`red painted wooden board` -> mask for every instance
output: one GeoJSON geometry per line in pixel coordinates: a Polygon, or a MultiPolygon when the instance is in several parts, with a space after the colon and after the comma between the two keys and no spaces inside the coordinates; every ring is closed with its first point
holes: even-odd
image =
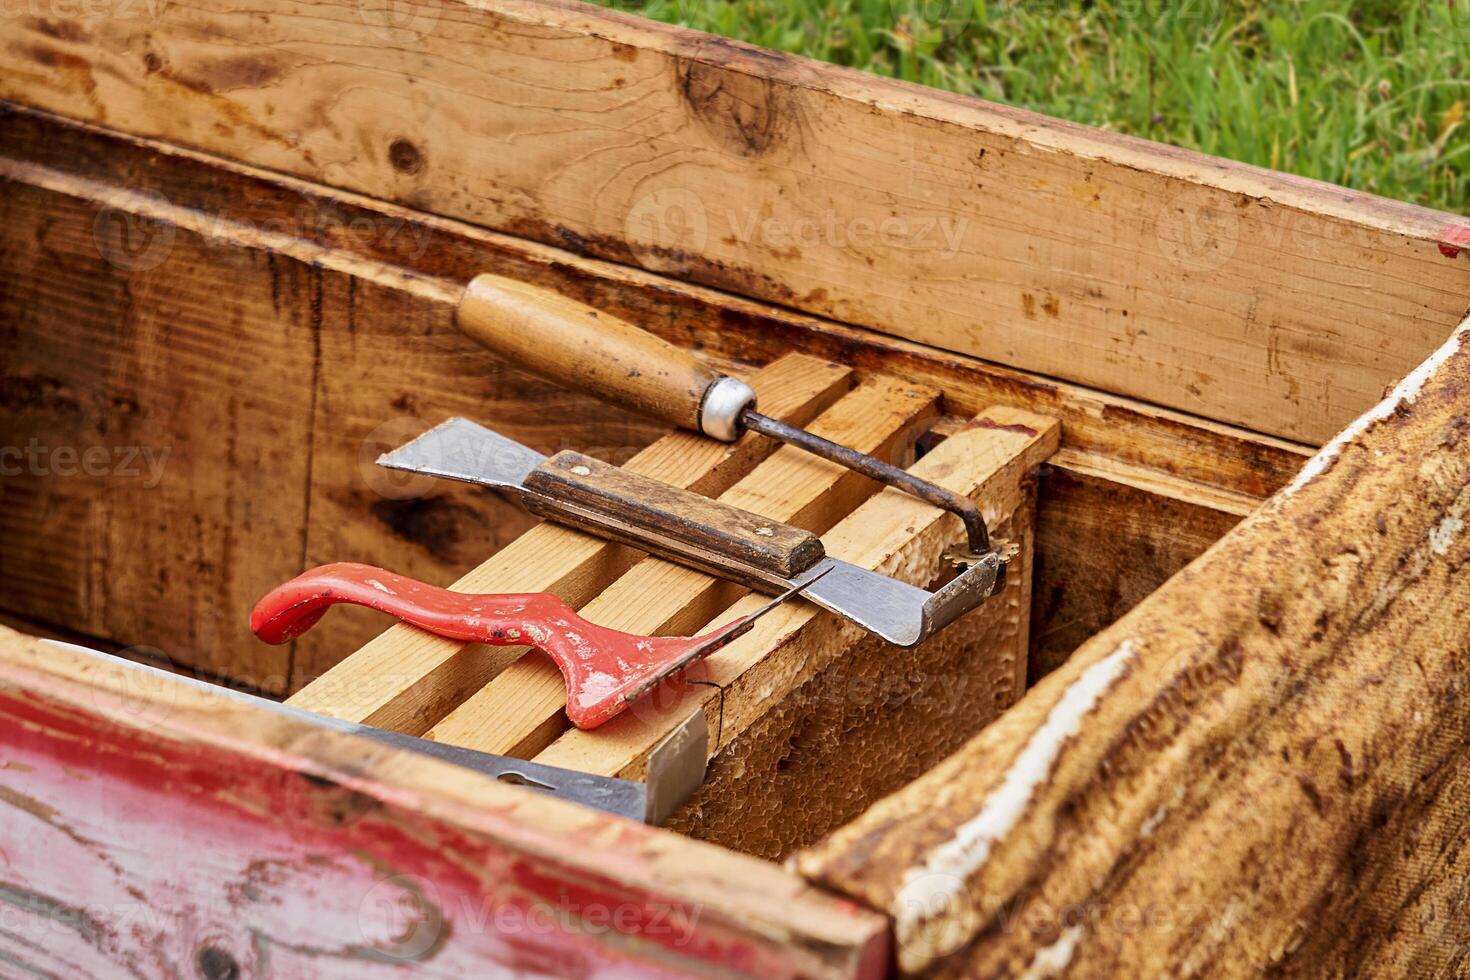
{"type": "Polygon", "coordinates": [[[480,977],[504,974],[597,977],[739,974],[759,976],[873,976],[888,965],[887,920],[810,888],[774,866],[335,732],[318,729],[253,706],[143,674],[101,655],[92,657],[0,632],[0,973],[64,976],[342,977],[357,980],[391,976],[480,977]]]}

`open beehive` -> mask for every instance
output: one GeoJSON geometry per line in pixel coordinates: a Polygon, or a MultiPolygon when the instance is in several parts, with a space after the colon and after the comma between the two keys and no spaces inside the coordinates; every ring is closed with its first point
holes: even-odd
{"type": "Polygon", "coordinates": [[[599,774],[639,778],[650,747],[697,707],[709,720],[709,774],[666,829],[649,828],[180,685],[140,680],[124,663],[0,636],[3,961],[44,975],[371,976],[413,966],[430,975],[728,972],[804,976],[923,972],[1026,976],[1281,971],[1458,973],[1466,960],[1466,674],[1464,386],[1470,367],[1456,334],[1470,289],[1464,222],[1449,216],[559,2],[232,6],[193,0],[101,18],[7,10],[0,59],[4,360],[3,609],[15,626],[269,694],[324,714],[599,774]],[[568,730],[555,669],[516,650],[465,648],[350,610],[284,649],[252,641],[244,617],[260,594],[311,564],[355,558],[468,590],[556,590],[593,619],[647,632],[695,630],[752,601],[731,586],[548,526],[473,488],[394,481],[371,467],[376,454],[450,414],[474,417],[542,450],[579,449],[823,533],[830,551],[928,584],[957,526],[827,465],[751,437],[732,448],[668,431],[525,375],[462,338],[451,319],[464,282],[486,270],[547,286],[637,323],[754,382],[769,409],[971,492],[1024,555],[1005,592],[916,651],[889,650],[801,604],[786,608],[644,709],[592,733],[568,730]]]}

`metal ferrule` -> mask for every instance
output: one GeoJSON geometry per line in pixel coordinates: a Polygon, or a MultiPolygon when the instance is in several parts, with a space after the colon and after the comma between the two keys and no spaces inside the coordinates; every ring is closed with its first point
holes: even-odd
{"type": "Polygon", "coordinates": [[[742,380],[728,376],[721,376],[707,389],[700,407],[699,422],[701,430],[705,435],[726,442],[734,441],[743,431],[741,415],[755,404],[756,396],[752,388],[742,380]]]}

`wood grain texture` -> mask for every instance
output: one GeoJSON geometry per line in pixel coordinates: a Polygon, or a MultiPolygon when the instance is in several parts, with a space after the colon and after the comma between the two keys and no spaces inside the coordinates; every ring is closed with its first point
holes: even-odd
{"type": "Polygon", "coordinates": [[[81,19],[8,11],[0,97],[172,142],[862,326],[1308,442],[1319,442],[1376,399],[1384,383],[1416,364],[1457,321],[1470,267],[1440,252],[1439,242],[1466,223],[1458,217],[764,50],[571,2],[510,0],[486,8],[444,0],[326,5],[290,0],[244,9],[221,0],[176,0],[143,16],[81,19]]]}
{"type": "Polygon", "coordinates": [[[567,388],[592,391],[617,404],[692,431],[700,431],[700,411],[704,394],[720,375],[685,351],[621,319],[571,299],[557,292],[501,276],[482,274],[470,281],[456,309],[456,323],[464,333],[505,360],[567,388]]]}
{"type": "Polygon", "coordinates": [[[127,243],[152,241],[153,229],[85,202],[10,183],[0,195],[0,220],[14,237],[0,251],[0,536],[0,575],[6,583],[4,603],[10,613],[116,642],[156,648],[176,665],[234,677],[278,694],[286,690],[290,652],[247,642],[242,611],[303,559],[312,418],[300,409],[312,386],[323,272],[296,265],[268,272],[266,255],[244,252],[218,253],[197,236],[167,231],[174,264],[164,276],[142,267],[152,260],[145,246],[129,254],[127,243]],[[215,293],[220,280],[233,282],[231,306],[222,312],[215,293]],[[269,542],[251,561],[236,557],[269,542]]]}
{"type": "MultiPolygon", "coordinates": [[[[561,674],[548,658],[533,654],[512,663],[426,733],[429,739],[526,759],[536,755],[570,727],[563,712],[569,696],[561,674]]],[[[594,622],[633,633],[695,635],[707,624],[724,625],[744,613],[721,612],[749,591],[738,585],[649,556],[640,561],[589,602],[580,612],[594,622]]],[[[785,444],[722,495],[719,500],[818,533],[825,532],[879,488],[859,474],[785,444]]],[[[808,430],[861,451],[900,463],[910,455],[926,421],[934,416],[937,392],[879,378],[864,383],[815,419],[808,430]]],[[[664,693],[657,689],[629,711],[655,710],[664,693]]],[[[690,679],[704,676],[703,665],[695,665],[684,675],[690,679]]],[[[751,598],[759,605],[769,600],[763,596],[751,598]]]]}
{"type": "Polygon", "coordinates": [[[760,716],[712,757],[704,784],[665,826],[693,837],[775,861],[859,816],[872,802],[910,782],[944,758],[1020,698],[1025,689],[1033,546],[1034,476],[1027,475],[1020,508],[993,527],[994,534],[1019,546],[1018,555],[1007,566],[1006,588],[914,649],[897,649],[874,637],[863,637],[819,671],[781,696],[767,699],[760,716]]]}
{"type": "MultiPolygon", "coordinates": [[[[1302,446],[1242,431],[1220,423],[881,335],[672,279],[580,257],[576,254],[291,179],[148,140],[133,139],[0,103],[0,171],[30,184],[95,201],[97,205],[207,234],[220,246],[263,249],[339,271],[398,299],[397,318],[379,327],[438,343],[445,352],[477,357],[475,345],[437,330],[462,293],[462,284],[488,268],[547,287],[632,322],[714,360],[764,364],[794,349],[862,370],[895,375],[942,389],[949,413],[968,418],[990,404],[1015,404],[1065,421],[1064,444],[1206,486],[1263,497],[1287,483],[1309,454],[1302,446]]],[[[386,335],[374,361],[357,369],[393,362],[386,335]]]]}
{"type": "MultiPolygon", "coordinates": [[[[340,718],[421,735],[524,651],[520,648],[491,648],[444,639],[398,623],[294,694],[290,704],[340,718]]],[[[635,561],[638,553],[579,532],[544,523],[530,529],[456,581],[453,589],[474,592],[553,592],[580,608],[635,561]]],[[[702,492],[720,492],[740,479],[775,447],[767,440],[751,435],[730,446],[685,432],[668,434],[626,462],[630,471],[702,492]]],[[[793,354],[756,374],[751,381],[775,410],[802,424],[841,395],[851,383],[847,369],[793,354]]]]}
{"type": "Polygon", "coordinates": [[[141,676],[121,662],[47,645],[0,627],[0,835],[7,856],[0,878],[0,956],[6,975],[378,978],[397,976],[565,975],[874,977],[886,966],[887,923],[871,912],[820,894],[774,866],[490,779],[432,759],[328,730],[165,677],[141,676]]]}
{"type": "MultiPolygon", "coordinates": [[[[590,733],[569,730],[535,760],[588,772],[639,778],[646,772],[647,753],[698,707],[717,722],[711,727],[711,757],[763,717],[780,699],[856,647],[867,634],[808,603],[792,602],[764,616],[748,634],[707,658],[701,683],[666,683],[662,695],[590,733]]],[[[1059,437],[1056,421],[1021,410],[997,406],[978,415],[983,424],[951,437],[926,454],[911,468],[914,473],[975,499],[989,523],[997,524],[1021,507],[1023,478],[1055,450],[1059,437]]],[[[866,501],[822,537],[830,555],[914,584],[930,583],[948,566],[942,553],[963,538],[958,519],[898,491],[887,488],[866,501]]],[[[753,611],[764,601],[751,595],[724,613],[724,621],[753,611]]],[[[999,657],[1019,671],[1019,650],[1008,650],[999,657]]]]}
{"type": "Polygon", "coordinates": [[[1470,559],[1470,461],[1465,393],[1470,387],[1469,320],[1439,351],[1319,453],[1295,480],[1141,605],[1088,643],[956,755],[795,860],[804,875],[891,914],[903,970],[948,975],[1376,975],[1459,976],[1466,965],[1470,772],[1465,751],[1470,606],[1463,602],[1463,568],[1470,559]]]}

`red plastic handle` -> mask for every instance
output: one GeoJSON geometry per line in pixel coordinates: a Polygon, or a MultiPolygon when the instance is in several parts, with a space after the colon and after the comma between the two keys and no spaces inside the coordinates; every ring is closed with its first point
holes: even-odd
{"type": "Polygon", "coordinates": [[[365,564],[339,563],[319,566],[274,589],[256,604],[250,619],[251,630],[266,643],[285,644],[313,627],[333,604],[344,602],[373,608],[446,638],[497,645],[534,647],[548,654],[560,668],[568,688],[567,715],[578,728],[593,729],[621,712],[672,665],[714,648],[711,640],[732,636],[744,621],[738,621],[703,637],[652,637],[626,633],[587,621],[551,593],[503,594],[470,594],[453,592],[365,564]]]}

